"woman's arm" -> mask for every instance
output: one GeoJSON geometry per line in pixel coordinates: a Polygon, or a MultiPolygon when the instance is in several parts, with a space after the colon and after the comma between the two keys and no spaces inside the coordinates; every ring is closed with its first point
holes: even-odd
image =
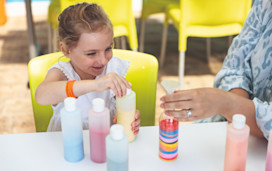
{"type": "MultiPolygon", "coordinates": [[[[264,136],[262,132],[258,126],[256,120],[256,113],[255,106],[253,101],[249,99],[249,95],[248,92],[242,89],[237,88],[229,91],[230,92],[242,97],[243,97],[248,100],[241,100],[241,104],[236,106],[236,107],[241,109],[241,114],[244,114],[246,117],[247,118],[246,121],[250,128],[250,133],[255,136],[262,137],[264,136]],[[244,113],[242,113],[243,112],[244,110],[244,113]]],[[[232,121],[229,119],[233,119],[229,117],[228,121],[232,121]]],[[[235,109],[238,110],[240,110],[239,109],[235,109]]]]}
{"type": "Polygon", "coordinates": [[[219,114],[223,115],[227,120],[231,122],[233,115],[239,113],[245,115],[247,119],[247,123],[251,129],[251,134],[257,136],[263,136],[262,132],[261,132],[256,123],[255,114],[255,109],[253,101],[245,97],[242,97],[241,94],[246,96],[246,92],[243,90],[232,90],[236,93],[231,93],[220,89],[214,88],[203,88],[199,89],[193,89],[189,90],[177,91],[175,93],[167,95],[161,98],[162,102],[161,107],[165,109],[168,115],[176,117],[179,121],[193,121],[202,119],[210,117],[219,114]],[[189,118],[187,115],[187,110],[190,109],[192,114],[189,118]]]}

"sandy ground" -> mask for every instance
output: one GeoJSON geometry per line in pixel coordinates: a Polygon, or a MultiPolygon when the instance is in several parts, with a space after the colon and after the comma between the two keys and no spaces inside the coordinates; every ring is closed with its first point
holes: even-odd
{"type": "MultiPolygon", "coordinates": [[[[29,60],[28,43],[26,20],[26,16],[21,16],[17,17],[10,17],[5,25],[0,27],[0,80],[2,80],[0,84],[0,134],[26,133],[35,132],[34,120],[33,115],[30,95],[30,91],[27,87],[28,78],[27,73],[27,64],[29,60]]],[[[212,87],[215,75],[220,69],[228,48],[228,40],[225,36],[224,38],[216,38],[212,39],[212,51],[211,62],[208,64],[206,60],[205,39],[201,38],[188,38],[188,49],[186,53],[185,73],[184,84],[184,89],[204,87],[212,87]]],[[[162,111],[159,107],[160,102],[159,99],[165,93],[159,83],[165,79],[173,79],[178,80],[178,34],[174,27],[170,26],[169,28],[165,66],[163,68],[159,68],[159,72],[157,88],[156,123],[158,125],[158,117],[162,111]]],[[[146,29],[145,46],[145,52],[152,54],[159,58],[162,27],[161,21],[156,18],[147,19],[146,29]]],[[[37,41],[40,45],[41,49],[41,54],[47,53],[47,24],[45,15],[43,15],[34,17],[37,41]]],[[[137,19],[136,23],[139,34],[139,19],[137,19]]]]}

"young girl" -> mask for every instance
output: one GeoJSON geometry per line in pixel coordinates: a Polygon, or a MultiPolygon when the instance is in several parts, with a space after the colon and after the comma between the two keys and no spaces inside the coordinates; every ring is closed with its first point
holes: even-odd
{"type": "MultiPolygon", "coordinates": [[[[121,97],[126,94],[126,89],[131,87],[125,78],[130,62],[116,57],[112,57],[113,33],[113,27],[106,14],[101,7],[95,4],[81,3],[69,7],[62,12],[58,18],[59,22],[58,28],[60,43],[60,49],[66,57],[70,58],[70,62],[64,62],[60,61],[50,68],[43,82],[37,88],[35,97],[37,102],[42,105],[52,105],[53,111],[53,117],[52,117],[48,127],[48,131],[61,131],[60,110],[64,105],[63,101],[68,96],[77,97],[77,106],[81,109],[83,117],[83,128],[88,130],[88,111],[91,106],[91,101],[95,98],[99,97],[104,99],[106,107],[108,107],[112,118],[116,123],[115,114],[115,96],[121,97]]],[[[135,120],[132,124],[132,129],[136,135],[139,130],[140,121],[139,116],[140,114],[138,110],[135,114],[135,120]]]]}

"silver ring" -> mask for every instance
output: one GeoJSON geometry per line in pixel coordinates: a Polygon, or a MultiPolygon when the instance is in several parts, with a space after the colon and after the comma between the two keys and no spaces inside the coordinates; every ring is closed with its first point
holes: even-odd
{"type": "Polygon", "coordinates": [[[189,108],[187,111],[187,117],[189,118],[192,114],[191,110],[189,108]]]}

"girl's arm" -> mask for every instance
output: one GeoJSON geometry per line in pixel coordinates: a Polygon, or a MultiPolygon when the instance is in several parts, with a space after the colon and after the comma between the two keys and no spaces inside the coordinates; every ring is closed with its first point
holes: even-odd
{"type": "MultiPolygon", "coordinates": [[[[37,87],[36,92],[35,99],[39,105],[53,105],[63,101],[67,96],[66,95],[66,87],[67,79],[66,77],[61,70],[54,68],[50,70],[49,70],[46,76],[44,81],[37,87]]],[[[84,80],[76,81],[73,86],[73,91],[75,96],[77,97],[90,92],[95,91],[102,91],[110,89],[112,89],[116,96],[123,96],[126,92],[126,88],[130,88],[130,86],[126,80],[122,77],[114,73],[110,73],[98,79],[94,80],[84,80]]]]}

